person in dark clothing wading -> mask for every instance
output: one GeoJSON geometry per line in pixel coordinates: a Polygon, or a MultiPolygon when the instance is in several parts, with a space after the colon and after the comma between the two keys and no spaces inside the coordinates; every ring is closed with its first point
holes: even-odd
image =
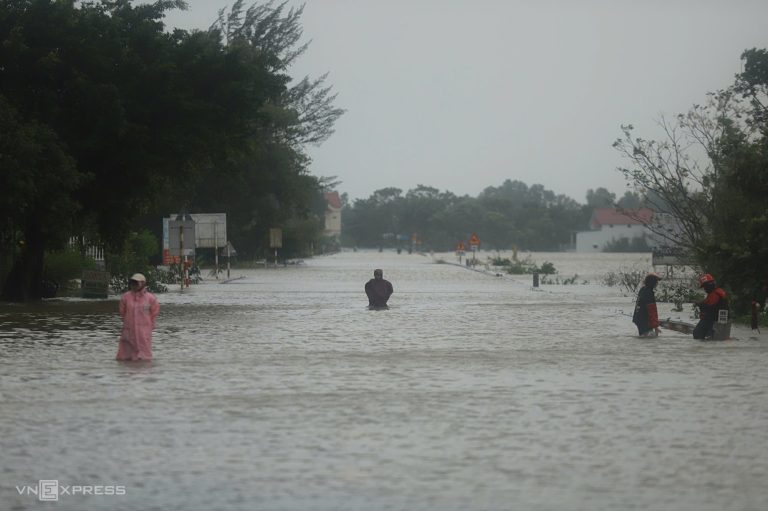
{"type": "Polygon", "coordinates": [[[374,278],[368,281],[365,285],[365,291],[369,301],[369,309],[375,310],[388,308],[387,302],[393,291],[393,287],[391,283],[383,278],[383,270],[377,268],[374,272],[374,278]]]}
{"type": "Polygon", "coordinates": [[[702,301],[697,303],[700,313],[700,319],[693,332],[693,338],[702,340],[713,335],[714,331],[714,326],[718,319],[719,311],[728,308],[726,296],[726,292],[717,286],[714,277],[710,274],[704,274],[699,279],[700,285],[707,294],[706,298],[702,301]]]}
{"type": "Polygon", "coordinates": [[[637,299],[633,316],[633,322],[636,324],[640,337],[655,337],[659,335],[659,322],[654,290],[661,278],[658,274],[651,272],[645,277],[643,286],[640,290],[637,299]]]}

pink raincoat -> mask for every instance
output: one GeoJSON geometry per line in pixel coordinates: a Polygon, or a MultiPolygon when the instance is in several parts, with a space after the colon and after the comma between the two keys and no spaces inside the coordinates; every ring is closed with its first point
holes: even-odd
{"type": "Polygon", "coordinates": [[[159,313],[159,304],[156,297],[145,288],[138,291],[129,291],[122,295],[119,306],[119,311],[123,321],[123,325],[116,360],[132,361],[143,360],[148,361],[152,359],[151,342],[152,331],[155,325],[155,320],[159,313]]]}

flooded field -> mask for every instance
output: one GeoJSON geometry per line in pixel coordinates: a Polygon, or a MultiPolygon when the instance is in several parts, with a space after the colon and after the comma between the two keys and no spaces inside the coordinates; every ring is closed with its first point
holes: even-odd
{"type": "MultiPolygon", "coordinates": [[[[232,272],[245,277],[226,284],[209,281],[181,293],[176,289],[158,296],[161,306],[151,365],[114,362],[120,325],[116,301],[50,301],[34,306],[0,305],[0,501],[3,509],[408,510],[765,510],[768,499],[768,338],[734,326],[732,342],[701,342],[667,330],[659,339],[639,339],[629,317],[634,299],[599,284],[601,274],[622,267],[650,267],[647,254],[530,254],[538,264],[550,260],[565,278],[578,273],[577,285],[548,285],[532,290],[530,276],[494,277],[418,255],[370,252],[343,253],[284,268],[232,272]],[[39,480],[57,480],[60,487],[97,485],[122,487],[126,495],[60,495],[57,503],[42,502],[23,488],[38,488],[39,480]],[[377,266],[396,289],[388,311],[367,311],[363,286],[377,266]]],[[[661,304],[661,317],[670,315],[669,304],[661,304]]],[[[436,256],[454,262],[452,253],[436,256]]]]}

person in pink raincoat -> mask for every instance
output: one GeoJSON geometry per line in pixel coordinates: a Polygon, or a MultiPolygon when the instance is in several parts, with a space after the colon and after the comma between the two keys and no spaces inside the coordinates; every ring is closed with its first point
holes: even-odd
{"type": "Polygon", "coordinates": [[[146,289],[146,280],[143,274],[138,273],[133,275],[129,281],[130,290],[122,295],[119,306],[119,310],[123,323],[116,359],[120,361],[150,361],[152,357],[151,342],[152,331],[155,325],[155,320],[159,313],[159,304],[156,297],[146,289]]]}

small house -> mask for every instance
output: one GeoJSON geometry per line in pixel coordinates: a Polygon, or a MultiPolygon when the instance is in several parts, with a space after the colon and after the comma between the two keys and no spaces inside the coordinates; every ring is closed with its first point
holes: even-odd
{"type": "Polygon", "coordinates": [[[652,238],[652,233],[646,226],[650,224],[653,218],[653,210],[646,208],[635,209],[595,208],[589,223],[590,230],[576,233],[576,252],[602,252],[606,246],[623,238],[630,240],[637,238],[652,238]]]}
{"type": "Polygon", "coordinates": [[[325,228],[324,232],[325,236],[333,237],[337,239],[341,236],[341,212],[342,206],[341,199],[337,191],[333,191],[324,193],[326,202],[325,221],[325,228]]]}

